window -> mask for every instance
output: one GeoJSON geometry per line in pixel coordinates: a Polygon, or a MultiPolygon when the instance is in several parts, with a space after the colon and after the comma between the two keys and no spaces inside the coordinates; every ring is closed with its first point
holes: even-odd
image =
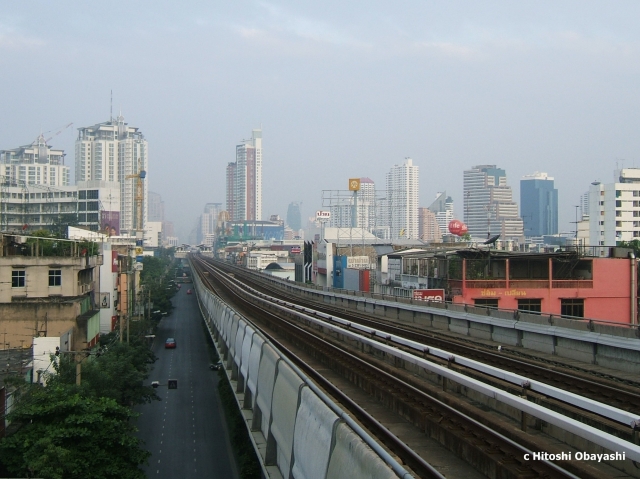
{"type": "Polygon", "coordinates": [[[622,207],[622,201],[620,200],[616,200],[616,207],[622,207]]]}
{"type": "Polygon", "coordinates": [[[621,196],[621,190],[616,190],[615,194],[616,198],[622,197],[621,196]]]}
{"type": "Polygon", "coordinates": [[[24,270],[15,270],[13,271],[12,272],[12,288],[16,288],[25,287],[26,271],[24,270]]]}
{"type": "Polygon", "coordinates": [[[584,317],[584,299],[570,298],[572,299],[561,299],[561,315],[563,316],[584,317]]]}
{"type": "Polygon", "coordinates": [[[541,299],[518,299],[518,310],[523,311],[534,313],[541,313],[541,299]]]}
{"type": "Polygon", "coordinates": [[[61,280],[62,276],[61,274],[61,270],[57,269],[52,269],[50,270],[49,271],[49,285],[50,287],[55,286],[61,286],[61,280]]]}
{"type": "Polygon", "coordinates": [[[604,201],[600,201],[599,205],[600,203],[600,206],[604,206],[604,201]]]}
{"type": "Polygon", "coordinates": [[[604,225],[604,221],[600,221],[599,224],[599,225],[603,226],[604,225]]]}
{"type": "Polygon", "coordinates": [[[495,307],[496,309],[498,306],[498,299],[475,299],[474,302],[475,306],[495,307]]]}
{"type": "Polygon", "coordinates": [[[620,217],[622,216],[622,212],[618,210],[616,210],[616,217],[620,217]]]}
{"type": "Polygon", "coordinates": [[[616,221],[616,227],[622,227],[622,221],[616,221]]]}

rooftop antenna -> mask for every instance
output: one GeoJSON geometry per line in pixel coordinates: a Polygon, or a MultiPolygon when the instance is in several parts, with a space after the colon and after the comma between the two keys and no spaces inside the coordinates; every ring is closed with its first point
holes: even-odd
{"type": "Polygon", "coordinates": [[[114,121],[113,120],[113,93],[111,89],[111,93],[110,110],[110,122],[114,121]]]}

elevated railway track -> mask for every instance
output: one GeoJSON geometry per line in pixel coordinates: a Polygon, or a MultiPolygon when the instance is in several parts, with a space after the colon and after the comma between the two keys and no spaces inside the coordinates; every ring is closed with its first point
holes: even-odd
{"type": "Polygon", "coordinates": [[[509,358],[491,351],[484,351],[409,328],[404,328],[353,311],[341,311],[339,315],[325,304],[295,304],[245,271],[193,257],[195,271],[209,287],[262,331],[269,340],[285,353],[420,477],[438,477],[438,472],[416,452],[416,445],[407,446],[401,438],[389,433],[382,419],[372,417],[321,371],[325,369],[363,391],[425,434],[425,438],[435,439],[453,454],[487,477],[603,477],[625,473],[636,477],[634,462],[640,459],[635,421],[640,417],[640,397],[632,385],[617,385],[598,378],[577,378],[569,372],[546,369],[533,361],[509,358]],[[527,460],[534,452],[559,453],[591,451],[624,452],[626,460],[613,462],[527,460]],[[308,357],[315,361],[316,367],[310,366],[308,357]]]}

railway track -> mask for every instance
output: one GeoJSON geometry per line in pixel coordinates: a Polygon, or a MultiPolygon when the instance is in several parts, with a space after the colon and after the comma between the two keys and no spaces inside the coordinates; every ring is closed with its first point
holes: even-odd
{"type": "Polygon", "coordinates": [[[322,334],[282,313],[282,305],[270,305],[262,299],[258,299],[233,284],[233,280],[226,276],[212,265],[196,259],[193,263],[199,275],[217,294],[241,309],[243,315],[263,331],[265,335],[342,404],[421,477],[437,477],[412,450],[399,441],[389,438],[386,429],[362,411],[339,390],[310,367],[290,346],[321,363],[326,367],[345,378],[401,415],[430,437],[436,437],[467,462],[490,477],[604,477],[601,469],[585,463],[540,461],[526,462],[523,457],[533,451],[562,452],[557,443],[545,442],[541,435],[531,437],[500,417],[442,390],[418,383],[407,374],[401,373],[382,360],[372,360],[371,355],[353,348],[346,348],[330,334],[322,334]]]}
{"type": "MultiPolygon", "coordinates": [[[[338,316],[346,320],[383,331],[395,336],[418,342],[427,346],[445,350],[455,355],[459,355],[500,369],[509,371],[563,390],[634,414],[640,418],[640,383],[630,384],[617,383],[607,378],[600,378],[556,365],[551,366],[537,360],[512,357],[505,350],[498,353],[495,349],[490,350],[483,345],[465,343],[431,332],[421,331],[357,312],[329,306],[325,303],[312,302],[313,308],[324,313],[338,316]]],[[[257,280],[255,275],[241,269],[223,265],[224,269],[242,277],[247,283],[270,295],[288,301],[294,301],[290,297],[286,297],[278,290],[257,280]]],[[[628,422],[624,425],[629,426],[628,422]]]]}

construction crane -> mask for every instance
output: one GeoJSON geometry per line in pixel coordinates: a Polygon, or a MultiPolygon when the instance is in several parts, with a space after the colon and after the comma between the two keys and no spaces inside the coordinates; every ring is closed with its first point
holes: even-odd
{"type": "Polygon", "coordinates": [[[73,122],[71,122],[63,127],[55,133],[50,137],[45,140],[45,143],[47,143],[51,140],[56,136],[63,132],[65,130],[73,125],[73,122]]]}
{"type": "Polygon", "coordinates": [[[135,231],[139,232],[143,232],[142,216],[142,209],[144,197],[144,193],[142,180],[146,179],[146,171],[142,169],[142,165],[140,160],[138,160],[139,165],[139,169],[137,174],[128,175],[124,178],[129,179],[136,178],[136,194],[135,198],[136,206],[136,218],[135,231]]]}

